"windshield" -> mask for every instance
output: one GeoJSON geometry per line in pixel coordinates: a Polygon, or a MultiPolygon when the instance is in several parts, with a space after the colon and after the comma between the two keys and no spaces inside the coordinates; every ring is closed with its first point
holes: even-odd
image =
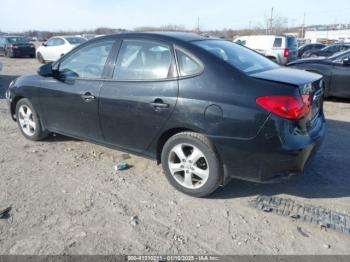
{"type": "Polygon", "coordinates": [[[223,60],[227,62],[236,68],[248,74],[251,74],[272,69],[280,67],[278,65],[265,57],[247,48],[237,44],[228,41],[220,40],[204,40],[202,41],[198,41],[192,42],[196,45],[208,51],[217,56],[223,60]]]}
{"type": "Polygon", "coordinates": [[[7,39],[9,43],[13,44],[22,43],[27,43],[30,41],[27,38],[23,37],[8,37],[7,39]]]}
{"type": "Polygon", "coordinates": [[[81,44],[87,41],[85,38],[79,37],[67,37],[65,38],[70,44],[75,45],[81,44]]]}
{"type": "Polygon", "coordinates": [[[331,46],[327,46],[321,49],[321,51],[330,51],[335,48],[337,47],[334,45],[329,45],[331,46]]]}

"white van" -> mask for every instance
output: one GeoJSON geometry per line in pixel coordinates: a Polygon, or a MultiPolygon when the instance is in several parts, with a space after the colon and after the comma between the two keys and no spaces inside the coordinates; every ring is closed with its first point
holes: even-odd
{"type": "Polygon", "coordinates": [[[284,65],[297,59],[298,59],[297,39],[293,36],[287,36],[265,35],[252,35],[250,36],[245,36],[239,37],[234,40],[235,43],[245,46],[258,52],[278,63],[284,65]]]}

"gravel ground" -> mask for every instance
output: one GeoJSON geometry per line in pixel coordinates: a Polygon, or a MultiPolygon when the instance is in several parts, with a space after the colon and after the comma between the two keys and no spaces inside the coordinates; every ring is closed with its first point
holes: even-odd
{"type": "Polygon", "coordinates": [[[325,142],[304,176],[279,184],[256,184],[235,180],[209,198],[196,199],[177,192],[169,185],[161,169],[155,162],[89,143],[57,135],[41,142],[31,142],[22,137],[15,123],[10,118],[3,94],[7,85],[15,76],[35,72],[39,64],[33,59],[14,59],[0,58],[3,68],[0,79],[0,207],[14,206],[9,219],[0,221],[0,254],[208,254],[350,254],[350,235],[325,230],[313,225],[253,209],[248,206],[248,201],[261,194],[294,199],[302,203],[317,205],[350,215],[350,101],[328,101],[325,105],[328,121],[328,132],[325,142]],[[121,161],[127,161],[133,167],[117,174],[113,165],[121,161]]]}

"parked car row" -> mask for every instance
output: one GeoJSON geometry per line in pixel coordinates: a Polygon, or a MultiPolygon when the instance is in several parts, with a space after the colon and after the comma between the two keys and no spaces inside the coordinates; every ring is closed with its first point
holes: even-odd
{"type": "Polygon", "coordinates": [[[323,57],[328,57],[340,52],[342,52],[350,49],[350,44],[341,44],[337,43],[339,44],[334,44],[326,46],[327,45],[319,44],[310,44],[304,45],[299,48],[299,58],[318,57],[322,56],[323,57]]]}
{"type": "Polygon", "coordinates": [[[264,55],[275,62],[279,64],[285,65],[296,60],[301,58],[314,57],[320,56],[327,57],[331,56],[339,52],[342,52],[350,49],[350,44],[342,43],[332,44],[327,46],[323,44],[318,43],[314,44],[305,44],[299,47],[298,46],[298,42],[296,37],[287,35],[283,36],[273,35],[252,35],[250,36],[242,36],[235,39],[234,42],[254,50],[264,55]]]}
{"type": "Polygon", "coordinates": [[[332,56],[328,57],[317,57],[300,59],[288,64],[288,66],[295,68],[317,73],[323,75],[324,79],[324,96],[327,97],[334,96],[332,97],[350,98],[350,50],[348,50],[343,52],[337,53],[332,56]]]}
{"type": "Polygon", "coordinates": [[[295,37],[291,36],[259,35],[254,35],[250,36],[243,36],[236,39],[233,41],[236,43],[244,46],[262,54],[273,61],[279,64],[320,74],[324,76],[324,96],[327,97],[331,96],[345,98],[350,98],[350,44],[340,43],[328,45],[320,44],[305,44],[297,48],[297,41],[295,37]]]}
{"type": "Polygon", "coordinates": [[[30,57],[34,58],[35,56],[35,48],[34,44],[31,43],[28,38],[21,36],[16,36],[2,35],[4,36],[0,36],[0,55],[6,56],[9,57],[30,57]]]}
{"type": "Polygon", "coordinates": [[[233,41],[238,44],[239,44],[254,50],[262,54],[276,63],[284,65],[297,59],[298,59],[298,52],[297,39],[292,36],[287,36],[265,35],[252,35],[250,36],[243,36],[238,38],[233,41]]]}
{"type": "Polygon", "coordinates": [[[1,35],[0,38],[0,55],[1,55],[13,58],[16,57],[30,57],[32,58],[37,57],[40,63],[52,62],[58,60],[62,56],[77,46],[87,41],[88,40],[82,37],[72,36],[56,36],[51,38],[47,41],[42,44],[42,46],[36,49],[34,45],[29,38],[21,36],[1,35]]]}

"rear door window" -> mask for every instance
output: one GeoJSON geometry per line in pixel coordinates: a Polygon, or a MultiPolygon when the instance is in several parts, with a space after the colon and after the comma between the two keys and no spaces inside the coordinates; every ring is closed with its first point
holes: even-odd
{"type": "Polygon", "coordinates": [[[275,38],[275,40],[273,46],[273,47],[277,48],[282,47],[282,38],[275,38]]]}
{"type": "Polygon", "coordinates": [[[113,75],[113,79],[120,80],[129,80],[131,81],[136,80],[161,80],[175,77],[174,76],[174,70],[175,68],[170,47],[167,45],[156,42],[145,40],[124,40],[118,55],[116,66],[113,75]]]}

